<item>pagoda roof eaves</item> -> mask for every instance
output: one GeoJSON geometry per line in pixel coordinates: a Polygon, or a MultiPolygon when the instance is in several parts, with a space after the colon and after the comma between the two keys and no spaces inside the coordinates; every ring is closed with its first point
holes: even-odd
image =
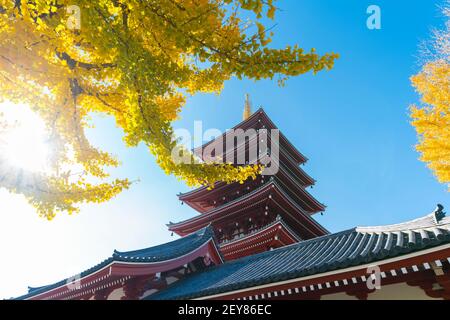
{"type": "MultiPolygon", "coordinates": [[[[298,206],[292,198],[283,191],[281,186],[273,179],[271,179],[260,187],[245,195],[222,205],[211,210],[201,215],[200,215],[175,223],[168,224],[169,230],[174,231],[181,229],[182,226],[198,223],[203,220],[208,220],[211,216],[216,215],[221,212],[227,209],[252,198],[255,196],[272,188],[280,192],[291,204],[293,206],[299,211],[303,213],[304,218],[311,222],[314,226],[320,230],[325,234],[330,232],[318,223],[308,214],[304,210],[298,206]]],[[[306,190],[304,190],[305,194],[311,196],[306,190]]]]}
{"type": "MultiPolygon", "coordinates": [[[[260,116],[264,118],[272,129],[279,129],[270,118],[262,107],[261,107],[253,113],[250,117],[242,121],[236,125],[231,128],[234,130],[244,127],[249,123],[250,123],[260,116]]],[[[308,158],[301,153],[287,138],[280,130],[280,136],[281,140],[285,141],[297,157],[300,163],[304,163],[308,161],[308,158]]],[[[201,150],[216,140],[213,139],[200,146],[193,149],[196,154],[201,150]]],[[[226,136],[227,132],[222,133],[222,137],[226,136]]]]}
{"type": "MultiPolygon", "coordinates": [[[[216,248],[217,254],[222,262],[224,261],[222,255],[218,249],[212,228],[209,225],[185,237],[166,243],[159,245],[138,250],[122,252],[115,250],[111,256],[95,266],[80,273],[76,279],[82,279],[91,276],[116,264],[125,263],[129,262],[146,265],[153,264],[160,264],[163,262],[176,260],[179,257],[184,257],[199,248],[212,241],[216,248]]],[[[28,299],[45,294],[50,291],[52,291],[67,285],[72,278],[67,278],[53,284],[39,287],[28,287],[28,293],[14,299],[18,300],[23,300],[28,299]]]]}
{"type": "Polygon", "coordinates": [[[244,241],[248,241],[251,237],[254,237],[261,233],[278,226],[281,226],[298,242],[303,240],[286,224],[281,216],[278,216],[276,220],[260,229],[241,238],[235,239],[229,241],[223,242],[219,245],[221,248],[230,246],[235,245],[239,243],[244,241]]]}

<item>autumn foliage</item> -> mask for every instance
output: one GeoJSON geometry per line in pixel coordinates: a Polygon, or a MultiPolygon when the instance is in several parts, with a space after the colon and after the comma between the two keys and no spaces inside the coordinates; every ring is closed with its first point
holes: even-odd
{"type": "Polygon", "coordinates": [[[419,143],[416,148],[421,154],[421,160],[427,163],[428,167],[432,170],[440,182],[450,184],[450,5],[443,9],[447,18],[446,29],[434,32],[434,40],[430,49],[431,57],[425,64],[420,72],[416,75],[412,77],[412,82],[417,91],[421,96],[422,106],[412,106],[411,111],[412,123],[416,130],[419,136],[419,143]]]}
{"type": "Polygon", "coordinates": [[[252,166],[236,167],[230,165],[176,164],[171,157],[171,151],[176,145],[171,124],[177,118],[189,95],[200,93],[220,93],[225,81],[233,77],[258,80],[277,77],[282,83],[288,77],[332,68],[336,54],[317,55],[314,50],[306,51],[296,45],[281,49],[269,47],[272,35],[261,22],[274,18],[276,8],[272,0],[85,0],[74,1],[50,0],[0,0],[0,100],[27,104],[45,120],[53,147],[52,172],[40,175],[22,172],[27,179],[16,180],[17,172],[8,172],[9,179],[1,179],[3,166],[0,162],[0,187],[25,195],[42,216],[49,218],[62,211],[75,212],[80,203],[106,201],[131,185],[127,179],[110,180],[106,168],[120,164],[113,156],[92,146],[85,135],[85,128],[90,125],[89,114],[100,113],[114,117],[117,125],[124,133],[124,141],[129,146],[146,144],[163,170],[185,181],[188,185],[211,184],[219,180],[228,182],[242,181],[257,174],[260,169],[252,166]],[[71,16],[66,9],[73,4],[80,8],[81,27],[78,31],[67,23],[71,16]],[[82,173],[75,176],[64,169],[72,165],[82,166],[82,173]]]}

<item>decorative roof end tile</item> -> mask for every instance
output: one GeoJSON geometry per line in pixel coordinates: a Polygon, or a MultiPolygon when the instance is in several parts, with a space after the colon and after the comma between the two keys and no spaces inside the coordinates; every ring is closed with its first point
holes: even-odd
{"type": "Polygon", "coordinates": [[[437,204],[437,207],[434,212],[434,215],[436,223],[440,223],[441,220],[446,216],[446,212],[444,212],[444,206],[440,204],[437,204]]]}

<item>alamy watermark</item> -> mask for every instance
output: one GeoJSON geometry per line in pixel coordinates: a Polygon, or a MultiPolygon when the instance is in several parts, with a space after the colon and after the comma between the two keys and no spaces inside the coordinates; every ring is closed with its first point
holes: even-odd
{"type": "Polygon", "coordinates": [[[201,121],[194,121],[194,134],[186,129],[178,129],[174,132],[178,142],[177,146],[172,150],[172,160],[177,164],[194,164],[198,163],[215,164],[219,164],[230,163],[236,165],[247,165],[258,164],[263,166],[262,175],[275,175],[279,169],[279,158],[280,148],[279,143],[280,137],[280,133],[278,129],[268,129],[264,128],[258,129],[232,129],[228,130],[224,133],[217,129],[209,129],[203,132],[203,126],[201,121]],[[204,142],[202,141],[212,141],[201,147],[193,148],[200,145],[204,142]],[[194,160],[192,154],[188,150],[193,150],[194,160]]]}
{"type": "Polygon", "coordinates": [[[369,278],[368,276],[366,281],[367,287],[369,290],[377,290],[381,289],[381,271],[380,267],[376,265],[372,265],[367,268],[367,274],[369,274],[369,278]]]}
{"type": "Polygon", "coordinates": [[[380,30],[382,26],[381,25],[381,8],[377,5],[370,5],[367,9],[366,13],[370,16],[367,18],[366,25],[369,30],[380,30]]]}
{"type": "MultiPolygon", "coordinates": [[[[366,25],[369,30],[380,30],[382,26],[381,23],[381,9],[379,5],[372,4],[367,7],[366,13],[369,15],[366,21],[366,25]]],[[[79,6],[75,5],[71,5],[66,8],[66,10],[68,17],[66,23],[67,28],[70,30],[81,30],[81,10],[79,6]]]]}
{"type": "Polygon", "coordinates": [[[68,15],[68,19],[67,20],[66,25],[69,30],[80,30],[81,28],[81,10],[79,6],[75,5],[71,5],[67,7],[66,11],[68,15]]]}

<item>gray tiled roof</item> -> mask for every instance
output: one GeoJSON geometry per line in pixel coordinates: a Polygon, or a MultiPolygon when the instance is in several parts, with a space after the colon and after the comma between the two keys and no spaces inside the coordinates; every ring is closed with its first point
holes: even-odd
{"type": "MultiPolygon", "coordinates": [[[[210,240],[214,237],[212,228],[209,226],[187,236],[174,241],[159,245],[139,250],[133,251],[120,252],[115,250],[112,256],[91,268],[82,272],[79,276],[82,278],[99,270],[113,262],[136,262],[149,263],[170,260],[184,255],[194,250],[210,240]]],[[[28,287],[29,293],[15,299],[26,299],[36,295],[64,285],[67,283],[68,279],[65,279],[50,285],[39,287],[28,287]]]]}
{"type": "Polygon", "coordinates": [[[441,209],[425,217],[404,223],[389,226],[371,227],[360,227],[316,238],[267,252],[235,260],[212,268],[204,272],[192,275],[176,283],[168,288],[147,298],[150,299],[186,299],[216,294],[263,284],[296,278],[368,263],[444,244],[450,242],[450,218],[445,217],[441,209]]]}
{"type": "Polygon", "coordinates": [[[130,261],[134,262],[138,261],[149,262],[156,262],[169,260],[186,254],[194,250],[213,238],[214,234],[212,228],[208,226],[199,230],[189,235],[171,242],[152,247],[134,251],[120,252],[115,249],[113,255],[114,261],[130,261]]]}

